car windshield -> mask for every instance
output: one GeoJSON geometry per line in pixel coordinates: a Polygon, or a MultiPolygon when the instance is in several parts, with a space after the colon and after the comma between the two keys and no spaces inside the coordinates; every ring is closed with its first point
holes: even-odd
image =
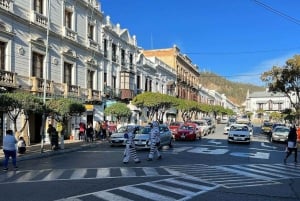
{"type": "Polygon", "coordinates": [[[144,127],[140,129],[136,134],[150,134],[151,130],[151,127],[144,127]]]}
{"type": "Polygon", "coordinates": [[[123,126],[121,127],[116,131],[119,133],[121,133],[126,132],[127,128],[127,126],[123,126]]]}
{"type": "Polygon", "coordinates": [[[230,130],[233,131],[248,131],[248,127],[246,126],[231,126],[230,130]]]}
{"type": "Polygon", "coordinates": [[[288,128],[283,128],[279,127],[281,128],[277,128],[276,127],[275,132],[285,133],[288,133],[290,129],[288,128]]]}
{"type": "Polygon", "coordinates": [[[272,127],[273,124],[269,122],[265,122],[264,125],[266,127],[272,127]]]}
{"type": "Polygon", "coordinates": [[[193,130],[193,127],[192,126],[184,125],[183,126],[182,125],[180,129],[183,130],[193,130]]]}

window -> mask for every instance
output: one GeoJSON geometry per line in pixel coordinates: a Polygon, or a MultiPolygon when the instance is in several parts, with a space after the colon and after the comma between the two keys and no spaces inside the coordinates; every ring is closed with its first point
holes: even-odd
{"type": "Polygon", "coordinates": [[[69,85],[73,84],[72,83],[72,64],[68,63],[65,62],[64,65],[64,78],[63,83],[65,83],[69,85]]]}
{"type": "Polygon", "coordinates": [[[104,52],[104,57],[107,58],[107,51],[108,53],[107,46],[107,39],[105,39],[103,40],[104,52]]]}
{"type": "Polygon", "coordinates": [[[131,71],[133,68],[133,55],[131,53],[129,56],[129,62],[131,71]]]}
{"type": "Polygon", "coordinates": [[[0,70],[5,70],[5,56],[6,44],[5,42],[1,42],[0,40],[0,70]]]}
{"type": "Polygon", "coordinates": [[[116,56],[117,47],[116,44],[113,43],[112,46],[112,61],[116,62],[117,59],[116,56]]]}
{"type": "Polygon", "coordinates": [[[104,76],[104,84],[107,84],[107,73],[105,71],[104,76]]]}
{"type": "Polygon", "coordinates": [[[121,51],[121,65],[125,65],[125,51],[123,48],[121,51]]]}
{"type": "Polygon", "coordinates": [[[93,89],[93,83],[94,71],[88,70],[87,84],[87,88],[92,89],[93,89]]]}
{"type": "Polygon", "coordinates": [[[142,87],[140,85],[141,79],[140,75],[137,75],[137,84],[136,82],[137,86],[137,89],[140,89],[142,87]]]}
{"type": "Polygon", "coordinates": [[[34,11],[36,11],[38,13],[43,14],[43,0],[34,0],[34,11]]]}
{"type": "Polygon", "coordinates": [[[35,77],[39,78],[43,78],[43,65],[44,55],[38,54],[40,53],[33,52],[32,61],[32,76],[35,77]]]}
{"type": "Polygon", "coordinates": [[[68,11],[70,10],[65,10],[65,22],[64,22],[66,27],[70,29],[72,29],[72,12],[68,11]]]}
{"type": "Polygon", "coordinates": [[[112,76],[112,88],[115,89],[116,87],[116,76],[112,76]]]}
{"type": "Polygon", "coordinates": [[[94,25],[93,25],[89,23],[88,26],[88,37],[90,40],[94,40],[94,25]]]}

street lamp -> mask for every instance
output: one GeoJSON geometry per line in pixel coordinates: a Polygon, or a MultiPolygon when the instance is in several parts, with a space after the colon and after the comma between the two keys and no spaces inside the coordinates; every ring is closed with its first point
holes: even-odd
{"type": "Polygon", "coordinates": [[[44,135],[45,130],[46,112],[46,97],[47,79],[47,72],[49,60],[48,58],[49,40],[50,19],[50,0],[48,0],[47,5],[48,10],[47,15],[48,21],[47,25],[46,42],[46,52],[45,56],[46,64],[44,69],[43,67],[43,75],[44,79],[43,90],[43,107],[42,123],[40,132],[41,138],[41,153],[43,153],[44,149],[44,141],[45,133],[44,135]]]}

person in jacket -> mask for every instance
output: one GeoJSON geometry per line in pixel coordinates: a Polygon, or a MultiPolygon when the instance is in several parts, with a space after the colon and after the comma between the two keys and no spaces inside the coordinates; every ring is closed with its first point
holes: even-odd
{"type": "Polygon", "coordinates": [[[297,130],[295,125],[292,125],[289,132],[287,143],[288,143],[287,146],[287,151],[286,155],[284,159],[284,163],[286,163],[288,158],[292,153],[293,151],[294,153],[294,162],[297,163],[297,151],[298,153],[297,146],[297,130]]]}
{"type": "Polygon", "coordinates": [[[5,156],[4,161],[4,166],[3,170],[6,171],[8,170],[8,163],[10,156],[12,159],[12,163],[15,169],[17,169],[18,168],[16,162],[16,148],[17,140],[13,134],[13,132],[12,130],[8,130],[7,129],[6,134],[3,139],[3,151],[5,156]]]}
{"type": "Polygon", "coordinates": [[[124,152],[123,158],[123,162],[124,164],[128,164],[130,157],[133,158],[135,163],[139,163],[141,162],[138,157],[136,151],[134,140],[136,129],[134,126],[129,126],[127,127],[127,131],[124,135],[125,140],[126,138],[126,146],[124,152]]]}
{"type": "Polygon", "coordinates": [[[160,145],[160,138],[159,123],[157,121],[153,121],[150,125],[151,126],[151,130],[149,142],[150,142],[150,152],[147,160],[150,161],[152,161],[155,155],[157,155],[157,158],[158,160],[162,158],[162,157],[158,149],[160,145]]]}
{"type": "Polygon", "coordinates": [[[55,128],[55,127],[52,126],[52,124],[49,124],[48,127],[47,132],[49,135],[51,143],[51,150],[57,150],[59,148],[58,143],[58,134],[55,128]]]}
{"type": "Polygon", "coordinates": [[[17,144],[18,152],[20,154],[24,154],[26,151],[26,143],[23,137],[21,137],[23,136],[19,137],[19,140],[17,144]]]}

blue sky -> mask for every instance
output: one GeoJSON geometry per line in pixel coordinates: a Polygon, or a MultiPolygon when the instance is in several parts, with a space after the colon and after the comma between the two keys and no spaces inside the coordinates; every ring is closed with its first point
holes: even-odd
{"type": "Polygon", "coordinates": [[[264,85],[260,80],[260,74],[270,69],[275,65],[283,66],[286,60],[293,57],[296,54],[300,54],[300,14],[299,10],[300,4],[300,0],[289,0],[287,1],[279,0],[197,0],[119,0],[100,0],[101,5],[105,15],[109,15],[114,24],[120,23],[121,27],[127,29],[131,36],[136,34],[138,45],[146,50],[151,49],[169,48],[176,44],[180,49],[182,53],[188,55],[192,60],[192,62],[198,66],[200,71],[209,71],[217,74],[229,80],[246,83],[250,83],[263,86],[264,85]]]}

